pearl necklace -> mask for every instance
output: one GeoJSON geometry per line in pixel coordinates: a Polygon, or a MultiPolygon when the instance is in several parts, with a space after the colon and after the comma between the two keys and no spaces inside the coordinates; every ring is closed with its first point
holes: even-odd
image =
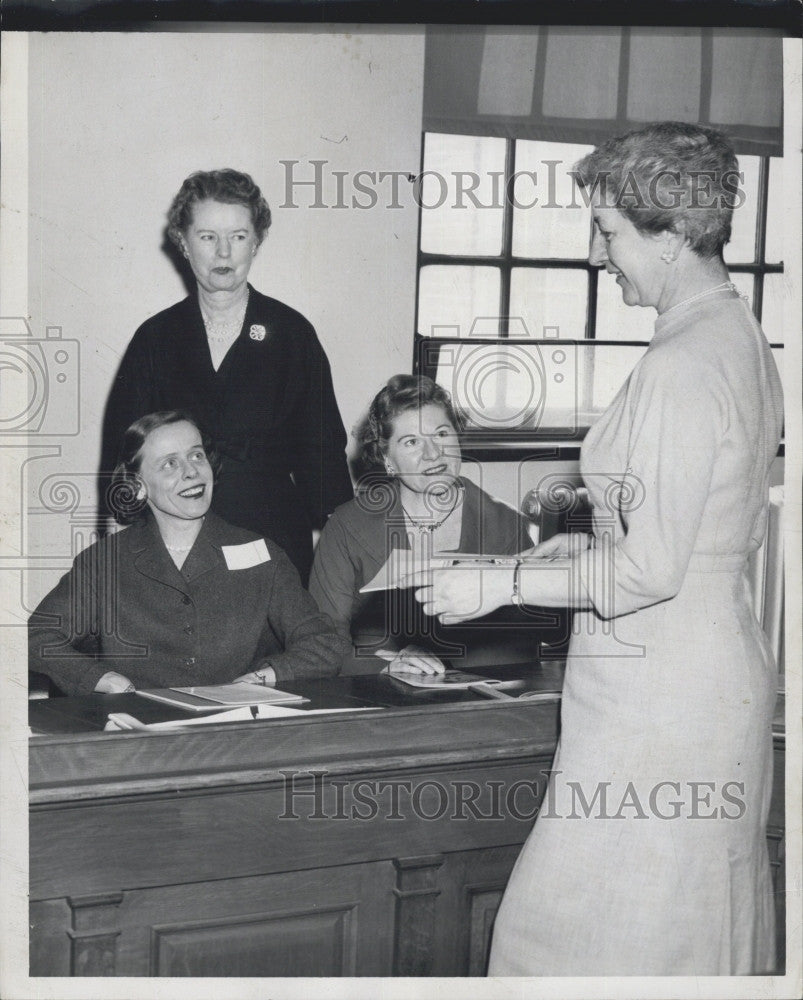
{"type": "Polygon", "coordinates": [[[234,317],[227,320],[218,321],[214,320],[202,309],[202,316],[208,340],[218,343],[228,343],[236,339],[241,331],[248,303],[250,292],[248,293],[234,317]]]}
{"type": "MultiPolygon", "coordinates": [[[[197,534],[195,538],[190,545],[184,546],[177,546],[171,545],[165,542],[165,547],[169,552],[182,553],[190,551],[193,547],[197,538],[197,534]]],[[[201,520],[201,524],[203,524],[203,517],[201,520]]]]}
{"type": "Polygon", "coordinates": [[[687,298],[666,309],[660,316],[665,316],[669,313],[683,306],[696,301],[708,295],[721,290],[730,290],[738,294],[736,286],[730,281],[726,281],[687,298]]]}
{"type": "Polygon", "coordinates": [[[400,502],[403,511],[409,522],[421,532],[426,532],[431,534],[445,523],[452,515],[461,501],[463,493],[463,486],[460,484],[457,491],[457,495],[451,507],[444,517],[436,522],[423,522],[416,519],[412,516],[401,501],[400,502]]]}

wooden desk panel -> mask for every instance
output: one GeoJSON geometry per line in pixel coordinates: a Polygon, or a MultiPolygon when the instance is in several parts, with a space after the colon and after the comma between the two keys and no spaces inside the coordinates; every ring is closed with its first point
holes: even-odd
{"type": "MultiPolygon", "coordinates": [[[[130,703],[88,707],[71,698],[49,707],[87,732],[37,737],[30,745],[31,975],[235,976],[484,975],[493,917],[543,791],[557,739],[558,705],[530,702],[500,703],[452,693],[450,701],[413,697],[378,679],[348,678],[316,686],[318,703],[365,704],[373,698],[391,703],[387,711],[211,726],[182,732],[103,734],[97,730],[109,709],[137,713],[130,703]],[[292,774],[300,783],[291,797],[285,783],[292,774]]],[[[776,779],[768,835],[776,879],[779,923],[779,956],[783,956],[783,738],[776,738],[776,779]]]]}
{"type": "MultiPolygon", "coordinates": [[[[182,732],[46,735],[30,741],[31,973],[37,975],[275,976],[280,975],[462,975],[483,973],[493,915],[518,852],[532,825],[557,739],[558,703],[503,703],[450,693],[450,699],[413,697],[380,679],[351,678],[314,692],[319,700],[363,704],[371,697],[402,705],[382,711],[211,726],[182,732]]],[[[50,710],[97,727],[110,709],[142,713],[105,699],[102,707],[54,702],[50,710]]]]}

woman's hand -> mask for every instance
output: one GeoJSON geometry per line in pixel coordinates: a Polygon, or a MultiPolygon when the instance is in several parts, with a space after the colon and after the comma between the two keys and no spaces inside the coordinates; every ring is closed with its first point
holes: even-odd
{"type": "Polygon", "coordinates": [[[394,658],[389,662],[386,668],[388,673],[413,673],[427,675],[435,675],[444,673],[445,667],[439,659],[424,649],[415,645],[408,645],[398,652],[394,658]]]}
{"type": "Polygon", "coordinates": [[[583,532],[557,534],[537,545],[525,555],[525,559],[552,559],[569,558],[589,548],[592,538],[590,534],[583,532]]]}
{"type": "Polygon", "coordinates": [[[419,572],[408,577],[403,581],[403,585],[417,587],[415,597],[422,605],[424,612],[431,616],[438,616],[443,623],[451,623],[484,616],[511,602],[513,586],[513,567],[509,565],[483,565],[469,568],[451,567],[419,572]]]}
{"type": "Polygon", "coordinates": [[[136,690],[134,685],[128,677],[113,671],[109,671],[100,678],[97,683],[94,690],[99,693],[106,693],[113,694],[134,692],[136,690]]]}
{"type": "Polygon", "coordinates": [[[275,672],[272,667],[268,666],[252,671],[235,678],[231,683],[237,684],[242,683],[253,684],[265,686],[275,686],[277,679],[275,672]]]}

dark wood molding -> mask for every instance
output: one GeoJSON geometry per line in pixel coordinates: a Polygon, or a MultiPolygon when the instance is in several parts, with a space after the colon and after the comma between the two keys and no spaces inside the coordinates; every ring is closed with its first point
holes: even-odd
{"type": "Polygon", "coordinates": [[[112,976],[116,974],[117,940],[120,936],[118,909],[123,900],[123,894],[118,892],[80,897],[68,897],[67,901],[72,913],[72,926],[66,932],[71,942],[71,953],[70,968],[72,976],[112,976]]]}
{"type": "Polygon", "coordinates": [[[393,976],[430,976],[433,970],[435,941],[436,897],[442,892],[438,884],[439,871],[445,861],[443,855],[412,858],[396,858],[393,862],[397,872],[396,885],[393,892],[396,897],[395,937],[393,976]]]}

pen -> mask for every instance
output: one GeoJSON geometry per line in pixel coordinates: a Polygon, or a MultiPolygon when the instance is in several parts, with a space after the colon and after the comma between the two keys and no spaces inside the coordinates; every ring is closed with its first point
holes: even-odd
{"type": "Polygon", "coordinates": [[[469,690],[493,699],[502,700],[517,700],[506,693],[487,683],[479,682],[475,684],[470,685],[469,690]]]}

